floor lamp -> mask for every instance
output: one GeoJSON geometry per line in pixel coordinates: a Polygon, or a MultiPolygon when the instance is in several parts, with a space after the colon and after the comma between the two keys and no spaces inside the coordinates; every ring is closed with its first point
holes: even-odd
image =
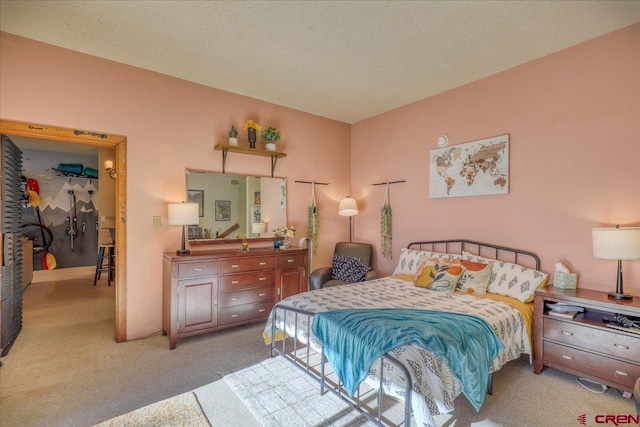
{"type": "Polygon", "coordinates": [[[613,259],[618,260],[616,292],[608,292],[609,296],[616,299],[629,299],[634,298],[629,294],[625,294],[623,290],[623,279],[622,260],[636,260],[640,259],[640,227],[626,227],[622,228],[618,225],[614,228],[595,228],[592,230],[593,252],[594,257],[600,259],[613,259]]]}
{"type": "Polygon", "coordinates": [[[188,225],[199,225],[199,203],[186,203],[169,203],[168,208],[168,221],[169,225],[183,225],[182,234],[182,238],[181,249],[176,251],[176,255],[185,255],[190,253],[190,249],[186,249],[186,233],[185,231],[188,225]]]}
{"type": "Polygon", "coordinates": [[[358,214],[358,209],[356,200],[349,196],[348,196],[339,201],[339,215],[344,216],[349,216],[349,222],[350,242],[352,242],[352,217],[358,214]]]}

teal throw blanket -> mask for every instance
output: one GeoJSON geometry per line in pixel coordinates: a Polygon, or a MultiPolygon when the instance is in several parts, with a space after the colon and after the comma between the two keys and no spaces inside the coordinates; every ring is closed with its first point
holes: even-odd
{"type": "Polygon", "coordinates": [[[463,393],[478,411],[483,401],[486,391],[490,365],[503,345],[489,324],[477,316],[458,313],[429,310],[388,308],[390,309],[345,309],[318,313],[314,315],[312,330],[314,334],[323,344],[325,355],[350,396],[354,395],[359,385],[366,377],[374,361],[389,351],[406,344],[415,343],[443,358],[453,374],[462,384],[463,393]]]}

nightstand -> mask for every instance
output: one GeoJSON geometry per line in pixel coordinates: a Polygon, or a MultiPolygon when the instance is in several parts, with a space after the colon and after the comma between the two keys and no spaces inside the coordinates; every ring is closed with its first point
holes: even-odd
{"type": "Polygon", "coordinates": [[[545,367],[551,367],[574,375],[592,380],[623,391],[633,392],[634,383],[640,376],[640,334],[629,332],[608,327],[605,321],[613,319],[613,315],[617,313],[629,316],[640,317],[640,297],[635,297],[630,300],[613,300],[604,292],[582,289],[556,289],[551,285],[536,291],[535,296],[534,335],[535,342],[534,357],[534,373],[540,374],[545,367]],[[556,302],[583,307],[584,311],[571,320],[552,317],[548,315],[547,302],[556,302]]]}

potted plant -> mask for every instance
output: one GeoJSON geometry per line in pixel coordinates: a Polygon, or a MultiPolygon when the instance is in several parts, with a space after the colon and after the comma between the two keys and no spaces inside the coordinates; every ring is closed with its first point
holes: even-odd
{"type": "Polygon", "coordinates": [[[231,129],[229,131],[229,145],[234,146],[238,146],[237,130],[235,127],[235,125],[232,125],[231,129]]]}
{"type": "Polygon", "coordinates": [[[260,126],[255,121],[251,120],[247,120],[244,125],[243,127],[248,131],[248,139],[250,144],[250,148],[255,148],[256,137],[256,133],[260,131],[260,126]]]}
{"type": "Polygon", "coordinates": [[[280,140],[281,136],[281,132],[272,127],[268,127],[268,128],[262,131],[261,134],[262,140],[266,142],[266,149],[269,151],[276,151],[276,142],[280,140]]]}

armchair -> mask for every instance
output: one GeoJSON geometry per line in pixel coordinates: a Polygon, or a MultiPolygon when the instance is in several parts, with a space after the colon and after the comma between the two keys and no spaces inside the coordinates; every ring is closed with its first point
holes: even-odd
{"type": "MultiPolygon", "coordinates": [[[[354,257],[359,257],[362,263],[366,266],[370,266],[371,262],[373,249],[371,244],[350,242],[339,242],[335,245],[334,255],[338,255],[354,257]]],[[[342,280],[332,280],[332,267],[323,267],[314,270],[309,277],[309,284],[310,290],[314,290],[332,286],[344,285],[350,283],[342,280]]],[[[379,273],[375,270],[369,270],[366,274],[365,280],[372,280],[379,277],[379,273]]]]}

